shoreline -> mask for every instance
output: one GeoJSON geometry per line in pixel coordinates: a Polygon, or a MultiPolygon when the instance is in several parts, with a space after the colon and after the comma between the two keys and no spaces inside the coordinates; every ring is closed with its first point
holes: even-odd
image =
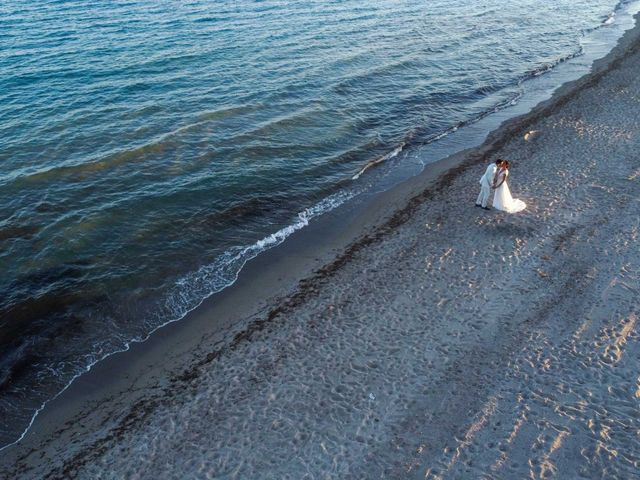
{"type": "MultiPolygon", "coordinates": [[[[438,202],[438,197],[472,167],[481,165],[525,131],[529,126],[557,112],[622,64],[624,60],[638,51],[640,34],[637,23],[605,58],[596,62],[590,74],[560,87],[550,100],[543,102],[527,114],[507,121],[494,131],[480,147],[460,152],[426,167],[423,173],[379,195],[367,204],[342,207],[340,215],[320,219],[288,239],[285,243],[250,261],[242,271],[236,284],[212,297],[181,321],[162,328],[144,343],[133,345],[128,351],[111,356],[93,367],[91,371],[78,379],[37,417],[30,433],[18,444],[8,448],[1,469],[10,469],[9,462],[19,461],[23,468],[64,467],[76,454],[80,456],[92,437],[99,445],[105,441],[100,436],[123,435],[151,415],[178,386],[197,380],[203,367],[269,327],[270,323],[317,295],[318,286],[373,245],[382,242],[413,218],[414,213],[427,202],[438,202]],[[327,244],[319,251],[312,240],[328,233],[327,244]],[[62,439],[85,435],[86,439],[71,447],[62,439]],[[32,448],[44,454],[43,463],[36,466],[35,453],[22,454],[32,448]],[[81,418],[84,426],[62,427],[65,423],[81,418]],[[126,377],[114,378],[111,372],[126,372],[126,377]],[[54,440],[50,437],[62,428],[61,436],[54,440]],[[103,412],[89,413],[99,404],[103,412]],[[122,411],[128,405],[133,405],[130,411],[122,411]]],[[[477,194],[472,184],[469,199],[477,194]]]]}

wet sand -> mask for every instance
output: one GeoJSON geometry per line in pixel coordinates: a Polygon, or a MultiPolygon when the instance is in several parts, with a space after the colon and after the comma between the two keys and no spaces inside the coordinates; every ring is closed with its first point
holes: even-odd
{"type": "Polygon", "coordinates": [[[640,32],[636,26],[589,76],[567,85],[526,116],[505,123],[481,147],[455,155],[361,207],[317,223],[247,266],[236,285],[212,299],[186,320],[158,331],[149,341],[102,362],[47,407],[23,441],[1,453],[0,474],[3,478],[368,478],[507,478],[636,478],[640,469],[640,248],[640,32]],[[472,207],[486,164],[500,156],[511,160],[510,191],[529,206],[516,216],[472,207]],[[523,137],[531,129],[539,132],[527,140],[523,137]]]}

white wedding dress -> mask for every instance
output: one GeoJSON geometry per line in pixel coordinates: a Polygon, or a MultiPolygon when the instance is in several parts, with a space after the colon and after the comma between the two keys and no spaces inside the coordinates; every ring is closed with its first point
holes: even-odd
{"type": "Polygon", "coordinates": [[[508,170],[503,171],[498,173],[498,183],[502,180],[501,176],[504,175],[504,180],[498,189],[496,189],[493,204],[494,208],[509,213],[516,213],[526,209],[526,203],[518,199],[513,199],[507,182],[508,174],[508,170]]]}

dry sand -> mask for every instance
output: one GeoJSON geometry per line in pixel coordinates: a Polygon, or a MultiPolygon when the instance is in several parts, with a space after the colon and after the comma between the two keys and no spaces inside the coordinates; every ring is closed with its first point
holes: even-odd
{"type": "Polygon", "coordinates": [[[565,87],[531,114],[503,125],[481,148],[461,153],[380,197],[370,209],[368,221],[386,219],[374,227],[362,235],[333,258],[329,247],[305,264],[302,253],[284,265],[308,276],[286,295],[282,264],[261,275],[262,290],[248,280],[198,313],[198,319],[159,333],[146,349],[108,360],[50,406],[21,443],[1,453],[0,474],[8,478],[230,478],[263,479],[339,478],[500,479],[539,478],[639,478],[640,474],[640,110],[640,43],[636,27],[591,75],[565,87]],[[486,164],[499,156],[512,161],[510,185],[513,195],[527,201],[528,210],[515,216],[472,207],[486,164]],[[226,313],[230,327],[218,336],[206,331],[206,320],[219,326],[226,313]],[[530,130],[538,132],[526,142],[523,135],[530,130]]]}

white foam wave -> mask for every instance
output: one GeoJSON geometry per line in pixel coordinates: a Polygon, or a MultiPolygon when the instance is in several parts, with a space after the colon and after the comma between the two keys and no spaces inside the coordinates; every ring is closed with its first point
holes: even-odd
{"type": "Polygon", "coordinates": [[[614,23],[616,14],[615,12],[611,12],[603,22],[603,25],[610,25],[614,23]]]}
{"type": "Polygon", "coordinates": [[[352,180],[357,180],[366,170],[375,165],[379,164],[395,157],[404,149],[405,143],[403,143],[397,147],[393,150],[387,154],[374,160],[369,161],[364,166],[359,172],[352,176],[352,180]]]}
{"type": "Polygon", "coordinates": [[[233,284],[242,268],[247,262],[261,253],[282,243],[292,234],[308,225],[310,220],[336,208],[354,196],[355,192],[342,191],[330,196],[316,204],[298,213],[297,217],[293,223],[247,246],[230,249],[211,263],[206,265],[178,280],[174,289],[167,298],[162,316],[183,316],[210,296],[233,284]]]}

